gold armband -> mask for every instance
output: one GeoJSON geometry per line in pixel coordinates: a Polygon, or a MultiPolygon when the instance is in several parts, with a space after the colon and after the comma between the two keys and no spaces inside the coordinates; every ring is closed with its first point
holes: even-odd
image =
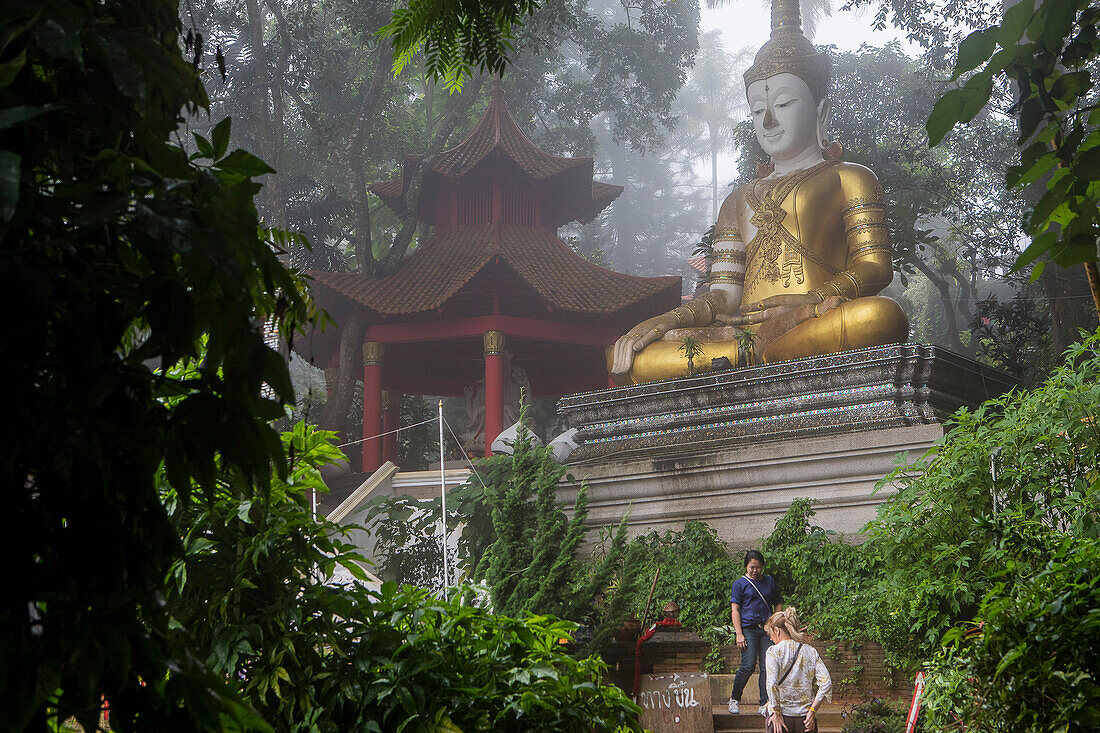
{"type": "Polygon", "coordinates": [[[850,257],[865,256],[882,251],[883,246],[888,249],[889,233],[886,221],[884,202],[881,193],[876,191],[870,196],[851,199],[843,214],[846,238],[850,257]]]}
{"type": "Polygon", "coordinates": [[[693,326],[708,326],[713,322],[715,310],[711,294],[709,293],[693,299],[681,307],[691,313],[693,326]]]}
{"type": "Polygon", "coordinates": [[[711,284],[722,284],[743,285],[745,281],[745,272],[711,272],[710,279],[711,284]]]}
{"type": "Polygon", "coordinates": [[[730,241],[739,242],[743,241],[740,232],[736,227],[730,226],[725,226],[721,227],[715,226],[712,242],[716,243],[722,241],[730,241]]]}
{"type": "Polygon", "coordinates": [[[854,288],[854,293],[852,298],[859,298],[864,289],[862,281],[856,273],[850,270],[846,270],[839,273],[848,279],[852,284],[854,288]]]}
{"type": "Polygon", "coordinates": [[[827,282],[817,291],[819,295],[830,296],[834,294],[846,300],[851,300],[860,297],[860,293],[864,290],[863,284],[858,276],[850,270],[845,270],[827,282]]]}
{"type": "Polygon", "coordinates": [[[880,254],[884,254],[892,257],[892,249],[889,244],[877,243],[864,245],[859,247],[850,252],[850,258],[854,260],[858,258],[880,254]]]}

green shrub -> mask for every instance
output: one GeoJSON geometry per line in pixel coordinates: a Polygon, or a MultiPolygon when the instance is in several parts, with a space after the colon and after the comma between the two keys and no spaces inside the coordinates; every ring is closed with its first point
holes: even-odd
{"type": "MultiPolygon", "coordinates": [[[[225,475],[206,502],[182,502],[171,488],[164,493],[172,521],[183,538],[184,556],[173,568],[165,605],[180,633],[188,635],[189,651],[279,732],[504,730],[543,731],[637,730],[637,709],[618,688],[600,685],[605,665],[596,657],[570,658],[561,642],[571,637],[575,624],[543,615],[518,620],[473,606],[458,592],[441,601],[418,589],[387,582],[377,594],[357,585],[335,586],[325,582],[337,564],[361,575],[353,549],[340,538],[343,528],[312,518],[305,492],[324,487],[316,467],[339,455],[329,441],[331,434],[300,424],[282,437],[292,464],[286,478],[272,477],[268,490],[253,489],[232,474],[225,475]]],[[[130,704],[126,697],[111,698],[112,711],[130,704]]]]}
{"type": "MultiPolygon", "coordinates": [[[[582,485],[569,518],[557,503],[557,492],[567,470],[554,460],[550,447],[534,445],[527,427],[526,406],[521,413],[521,427],[511,454],[499,454],[478,461],[478,473],[448,495],[448,526],[463,526],[457,545],[456,570],[472,582],[482,582],[488,587],[494,611],[520,619],[528,613],[550,615],[596,627],[587,649],[599,648],[626,617],[639,591],[637,548],[627,548],[625,519],[613,530],[607,528],[599,553],[587,559],[581,549],[587,519],[587,489],[582,485]]],[[[384,572],[393,577],[430,583],[441,574],[441,548],[435,540],[441,509],[441,500],[420,501],[409,497],[379,497],[365,518],[378,542],[384,572]],[[421,561],[428,573],[410,568],[410,562],[421,561]]]]}
{"type": "Polygon", "coordinates": [[[877,517],[864,531],[870,536],[862,551],[869,562],[881,561],[876,604],[872,611],[881,621],[896,624],[897,633],[882,635],[883,645],[896,655],[925,660],[933,655],[944,632],[957,622],[975,618],[983,598],[1000,583],[1004,595],[1011,595],[1021,569],[1044,567],[1047,555],[1069,538],[1097,536],[1100,513],[1100,486],[1096,470],[1100,461],[1100,331],[1067,350],[1066,360],[1038,390],[1014,392],[970,410],[959,410],[942,442],[916,463],[902,466],[879,485],[896,485],[899,490],[880,506],[877,517]]]}
{"type": "Polygon", "coordinates": [[[1010,595],[1002,584],[994,588],[982,601],[978,622],[954,628],[945,637],[944,646],[930,666],[929,682],[923,701],[932,730],[962,725],[972,732],[1003,731],[1083,733],[1100,729],[1100,672],[1096,661],[1100,644],[1100,541],[1093,539],[1066,540],[1038,572],[1026,578],[1033,568],[1012,564],[1007,571],[1024,575],[1010,595]]]}
{"type": "Polygon", "coordinates": [[[884,564],[871,547],[846,543],[841,536],[809,523],[814,513],[811,499],[801,498],[793,501],[787,512],[776,523],[773,533],[761,541],[761,548],[767,560],[767,571],[775,576],[787,604],[798,607],[803,620],[820,639],[878,640],[898,633],[889,615],[883,613],[881,581],[884,564]]]}
{"type": "Polygon", "coordinates": [[[906,726],[907,709],[896,704],[875,698],[871,698],[854,707],[847,715],[841,733],[903,733],[906,726]]]}
{"type": "Polygon", "coordinates": [[[727,548],[712,528],[702,521],[689,520],[681,531],[652,532],[630,542],[630,549],[636,550],[641,562],[641,583],[646,592],[637,595],[633,611],[641,619],[649,586],[659,566],[660,572],[650,612],[650,619],[660,618],[659,609],[669,601],[675,601],[681,608],[680,621],[687,628],[700,633],[708,633],[712,628],[730,623],[730,592],[733,581],[744,572],[737,562],[729,557],[727,548]]]}
{"type": "Polygon", "coordinates": [[[761,546],[788,602],[798,606],[810,627],[822,638],[874,640],[882,644],[891,663],[907,668],[934,656],[944,633],[955,624],[975,618],[984,597],[994,591],[1011,598],[1015,584],[1029,575],[1020,569],[1045,566],[1047,555],[1066,541],[1100,535],[1100,484],[1096,469],[1100,461],[1100,335],[1094,335],[1068,350],[1065,362],[1039,389],[1014,393],[955,414],[945,438],[917,462],[904,462],[879,484],[898,488],[879,508],[877,516],[864,530],[869,539],[861,545],[850,545],[809,522],[814,515],[810,499],[797,499],[761,546]]]}

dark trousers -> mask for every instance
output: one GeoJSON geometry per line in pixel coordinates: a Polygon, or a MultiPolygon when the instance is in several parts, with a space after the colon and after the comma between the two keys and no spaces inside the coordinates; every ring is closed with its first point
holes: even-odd
{"type": "Polygon", "coordinates": [[[745,686],[755,667],[758,668],[759,699],[761,704],[765,703],[768,699],[767,693],[765,653],[772,644],[771,640],[761,627],[742,627],[747,645],[741,652],[741,664],[735,676],[731,698],[740,701],[745,686]]]}
{"type": "MultiPolygon", "coordinates": [[[[805,729],[804,716],[783,716],[786,726],[786,733],[816,733],[817,729],[815,720],[815,727],[811,729],[805,729]]],[[[778,733],[778,729],[773,724],[770,715],[766,722],[765,727],[765,733],[778,733]]]]}

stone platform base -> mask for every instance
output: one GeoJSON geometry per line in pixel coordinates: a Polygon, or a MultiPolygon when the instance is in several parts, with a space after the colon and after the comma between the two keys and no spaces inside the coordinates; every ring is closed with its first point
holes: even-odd
{"type": "MultiPolygon", "coordinates": [[[[816,499],[817,525],[846,534],[858,533],[892,489],[874,490],[877,483],[894,468],[900,453],[915,459],[942,437],[944,420],[961,405],[973,405],[1007,391],[1014,383],[1008,375],[934,346],[902,344],[713,373],[702,376],[599,391],[562,398],[558,410],[578,431],[578,448],[570,458],[570,472],[589,486],[589,523],[594,526],[614,525],[626,514],[632,535],[681,528],[688,519],[703,519],[734,547],[748,547],[773,530],[775,521],[797,497],[816,499]]],[[[576,485],[563,488],[560,500],[572,504],[576,485]]]]}
{"type": "MultiPolygon", "coordinates": [[[[591,526],[616,525],[626,513],[631,535],[682,528],[687,519],[705,520],[723,540],[737,547],[747,547],[768,534],[795,498],[808,497],[817,500],[815,524],[845,534],[857,533],[875,514],[876,506],[891,492],[890,488],[873,494],[876,483],[894,468],[896,455],[907,452],[915,459],[942,437],[942,425],[934,424],[766,443],[683,457],[601,461],[570,466],[571,473],[589,486],[588,521],[591,526]]],[[[571,506],[577,486],[565,487],[558,498],[571,506]]]]}

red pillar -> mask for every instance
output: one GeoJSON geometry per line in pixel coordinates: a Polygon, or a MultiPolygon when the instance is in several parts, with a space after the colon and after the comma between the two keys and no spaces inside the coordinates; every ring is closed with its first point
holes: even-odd
{"type": "Polygon", "coordinates": [[[491,455],[491,444],[503,430],[503,402],[504,372],[503,355],[505,339],[504,334],[498,331],[487,331],[483,337],[485,368],[485,437],[486,455],[491,455]]]}
{"type": "Polygon", "coordinates": [[[384,390],[382,394],[382,430],[383,434],[382,451],[382,460],[397,464],[398,456],[398,433],[400,409],[402,394],[391,390],[384,390]]]}
{"type": "MultiPolygon", "coordinates": [[[[363,439],[378,435],[381,431],[382,417],[382,375],[385,345],[378,342],[366,342],[363,347],[364,383],[363,408],[363,439]]],[[[362,470],[370,474],[382,465],[382,439],[376,437],[362,442],[362,470]]]]}

